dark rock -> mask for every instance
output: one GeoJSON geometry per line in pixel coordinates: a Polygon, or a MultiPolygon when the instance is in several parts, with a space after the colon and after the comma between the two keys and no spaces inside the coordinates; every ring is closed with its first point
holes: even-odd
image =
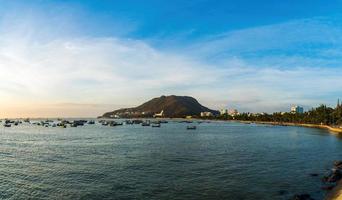
{"type": "Polygon", "coordinates": [[[332,190],[333,189],[335,185],[324,185],[326,186],[322,186],[321,189],[324,190],[332,190]]]}
{"type": "Polygon", "coordinates": [[[334,161],[334,166],[338,169],[342,169],[342,161],[334,161]]]}
{"type": "Polygon", "coordinates": [[[324,177],[323,180],[323,182],[334,183],[338,181],[342,178],[342,174],[340,170],[334,169],[333,169],[329,175],[324,177]]]}

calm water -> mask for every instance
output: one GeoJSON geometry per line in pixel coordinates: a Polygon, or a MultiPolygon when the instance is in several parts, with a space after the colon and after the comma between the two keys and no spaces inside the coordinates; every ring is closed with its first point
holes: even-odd
{"type": "Polygon", "coordinates": [[[342,140],[322,130],[297,127],[282,127],[222,122],[204,123],[197,125],[198,130],[185,130],[186,124],[173,122],[164,125],[160,128],[143,127],[139,125],[130,125],[114,127],[104,127],[100,125],[88,125],[76,128],[48,128],[26,125],[5,129],[1,124],[0,133],[0,199],[166,199],[213,199],[250,200],[261,199],[265,200],[286,199],[297,193],[309,193],[317,199],[322,199],[324,194],[321,190],[320,177],[311,177],[309,173],[319,173],[321,177],[332,165],[333,160],[342,159],[342,140]],[[280,195],[282,189],[286,194],[280,195]]]}

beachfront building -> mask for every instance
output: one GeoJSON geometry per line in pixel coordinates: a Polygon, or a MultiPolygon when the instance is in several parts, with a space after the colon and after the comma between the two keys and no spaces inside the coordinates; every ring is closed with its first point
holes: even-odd
{"type": "Polygon", "coordinates": [[[238,110],[234,109],[230,109],[232,110],[229,110],[228,114],[231,116],[235,116],[240,114],[239,113],[238,110]]]}
{"type": "Polygon", "coordinates": [[[292,106],[291,109],[291,113],[304,113],[304,111],[303,107],[302,107],[295,105],[296,106],[292,106]]]}
{"type": "Polygon", "coordinates": [[[214,115],[210,112],[201,112],[200,115],[202,117],[210,117],[214,115]]]}
{"type": "Polygon", "coordinates": [[[163,110],[159,113],[154,114],[153,118],[154,117],[164,117],[164,111],[163,110]]]}
{"type": "Polygon", "coordinates": [[[221,109],[220,112],[221,115],[225,115],[228,114],[228,109],[221,109]]]}

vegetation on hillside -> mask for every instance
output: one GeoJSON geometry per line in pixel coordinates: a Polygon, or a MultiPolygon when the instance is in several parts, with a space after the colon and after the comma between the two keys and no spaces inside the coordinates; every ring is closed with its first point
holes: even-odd
{"type": "Polygon", "coordinates": [[[163,117],[178,117],[195,116],[199,116],[201,112],[210,112],[216,115],[220,113],[219,112],[208,108],[200,104],[195,98],[188,96],[181,96],[172,95],[168,96],[163,96],[152,99],[146,102],[139,106],[132,108],[125,108],[117,110],[103,114],[103,117],[111,117],[116,115],[122,118],[143,117],[153,117],[154,114],[159,113],[163,110],[163,117]]]}

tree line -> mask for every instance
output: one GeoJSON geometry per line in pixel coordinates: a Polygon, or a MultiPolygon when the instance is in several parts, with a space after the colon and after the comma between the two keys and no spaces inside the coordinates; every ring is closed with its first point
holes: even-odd
{"type": "Polygon", "coordinates": [[[334,108],[329,107],[323,104],[306,112],[302,113],[284,112],[286,113],[277,112],[270,114],[265,113],[261,114],[246,113],[242,113],[234,116],[231,116],[227,114],[218,116],[219,119],[230,120],[253,121],[275,122],[284,123],[298,123],[315,124],[330,125],[334,126],[338,125],[342,125],[342,105],[338,102],[336,107],[334,108]]]}

